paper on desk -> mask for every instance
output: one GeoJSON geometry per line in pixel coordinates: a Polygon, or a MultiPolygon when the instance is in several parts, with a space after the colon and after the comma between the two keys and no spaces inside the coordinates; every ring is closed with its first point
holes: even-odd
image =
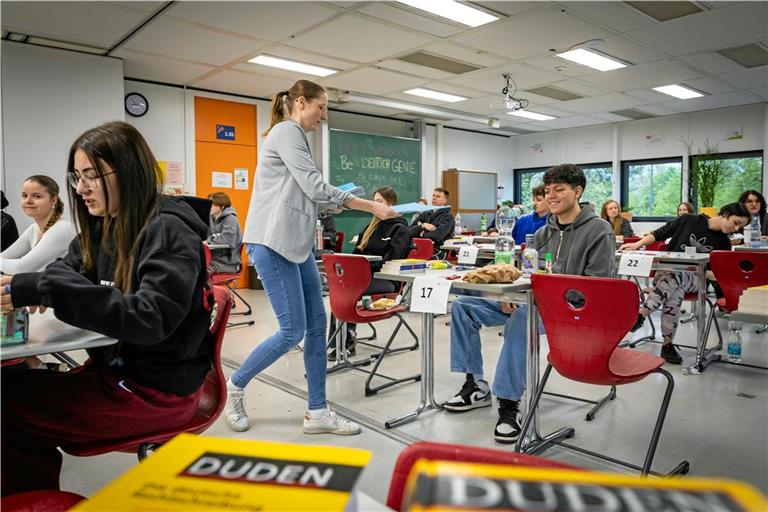
{"type": "Polygon", "coordinates": [[[398,205],[392,207],[394,210],[400,213],[423,212],[446,208],[450,208],[450,205],[438,206],[426,205],[416,202],[411,202],[398,205]]]}

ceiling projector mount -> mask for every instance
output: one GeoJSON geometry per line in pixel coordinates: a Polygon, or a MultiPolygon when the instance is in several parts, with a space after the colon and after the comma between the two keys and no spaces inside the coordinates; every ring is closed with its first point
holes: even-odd
{"type": "Polygon", "coordinates": [[[512,112],[526,108],[530,102],[526,99],[516,97],[517,91],[517,86],[510,73],[503,73],[502,77],[505,79],[505,84],[501,91],[501,98],[490,105],[495,111],[512,112]]]}

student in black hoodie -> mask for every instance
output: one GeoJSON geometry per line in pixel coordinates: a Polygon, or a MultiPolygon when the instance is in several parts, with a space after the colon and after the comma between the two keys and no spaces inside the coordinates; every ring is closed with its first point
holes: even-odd
{"type": "MultiPolygon", "coordinates": [[[[382,256],[382,263],[394,259],[406,258],[413,246],[413,239],[406,220],[401,215],[394,218],[383,220],[374,217],[366,228],[358,234],[354,254],[360,254],[382,256]]],[[[395,292],[398,285],[391,281],[373,278],[364,295],[382,294],[395,292]]],[[[381,187],[374,192],[373,201],[390,206],[397,204],[397,193],[392,187],[381,187]]],[[[354,345],[356,341],[356,324],[347,324],[347,345],[350,356],[355,354],[354,345]]],[[[328,359],[335,359],[335,349],[329,353],[328,359]]]]}
{"type": "Polygon", "coordinates": [[[4,311],[12,307],[53,308],[58,320],[120,340],[116,345],[90,350],[86,364],[69,372],[30,370],[2,375],[2,495],[41,489],[58,489],[62,457],[57,446],[102,441],[184,426],[195,414],[202,384],[210,366],[213,339],[209,330],[210,314],[204,305],[203,290],[207,280],[202,244],[208,226],[184,200],[161,196],[157,162],[139,131],[124,122],[111,122],[85,132],[73,143],[69,154],[67,178],[70,184],[70,202],[80,233],[69,246],[68,254],[39,273],[24,273],[2,277],[0,303],[4,311]]]}
{"type": "MultiPolygon", "coordinates": [[[[414,219],[410,226],[410,231],[413,237],[427,238],[433,241],[436,251],[443,245],[444,241],[453,236],[455,224],[455,220],[451,214],[451,208],[443,208],[424,212],[414,219]]],[[[432,206],[448,206],[449,202],[449,192],[445,189],[441,187],[437,187],[432,191],[431,202],[432,206]]]]}

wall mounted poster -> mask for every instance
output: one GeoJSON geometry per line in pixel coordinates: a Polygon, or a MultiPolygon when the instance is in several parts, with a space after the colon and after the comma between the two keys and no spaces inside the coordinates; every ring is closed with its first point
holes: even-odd
{"type": "Polygon", "coordinates": [[[234,168],[234,188],[237,190],[248,190],[248,168],[234,168]]]}
{"type": "Polygon", "coordinates": [[[216,171],[212,171],[212,187],[221,188],[232,188],[232,183],[233,177],[232,173],[228,172],[216,171]]]}

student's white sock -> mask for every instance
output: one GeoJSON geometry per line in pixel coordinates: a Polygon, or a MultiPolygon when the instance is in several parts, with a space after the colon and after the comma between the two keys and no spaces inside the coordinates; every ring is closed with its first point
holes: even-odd
{"type": "Polygon", "coordinates": [[[328,409],[327,405],[323,407],[316,409],[308,409],[308,410],[310,417],[314,417],[325,413],[329,410],[328,409]]]}
{"type": "Polygon", "coordinates": [[[229,379],[228,379],[226,383],[227,389],[229,391],[240,391],[243,389],[236,385],[232,382],[231,378],[229,379]]]}

